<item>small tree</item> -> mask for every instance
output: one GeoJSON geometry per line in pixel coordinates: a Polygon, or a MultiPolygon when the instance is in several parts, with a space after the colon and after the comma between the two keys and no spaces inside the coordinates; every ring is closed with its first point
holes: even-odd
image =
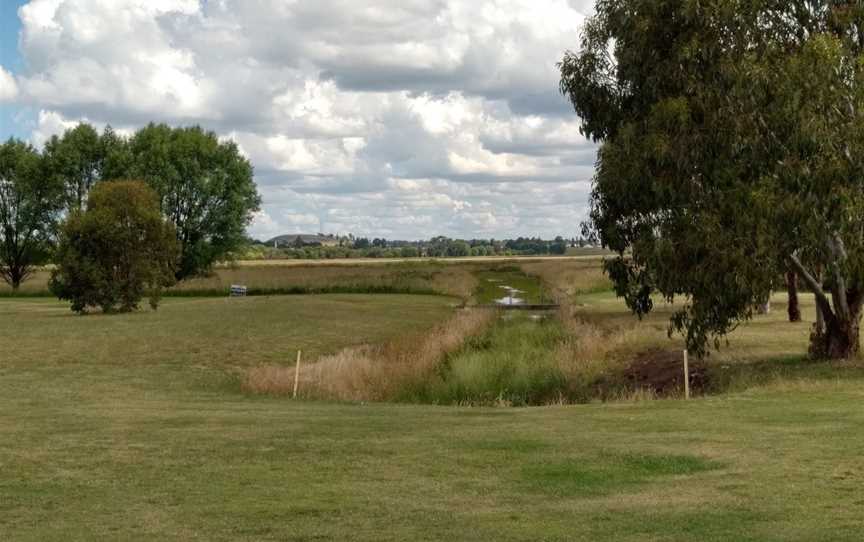
{"type": "Polygon", "coordinates": [[[28,278],[35,266],[44,263],[49,251],[51,236],[56,224],[57,213],[62,204],[59,185],[44,175],[40,156],[33,147],[23,142],[10,139],[7,143],[0,145],[0,275],[15,291],[28,278]]]}
{"type": "Polygon", "coordinates": [[[84,313],[91,307],[99,307],[105,312],[127,312],[137,309],[141,299],[147,294],[152,309],[157,309],[162,289],[175,284],[175,274],[180,251],[174,227],[162,217],[157,194],[141,181],[112,181],[97,184],[90,193],[85,211],[74,211],[62,227],[57,252],[57,268],[53,271],[50,283],[51,291],[61,299],[70,300],[73,312],[84,313]]]}

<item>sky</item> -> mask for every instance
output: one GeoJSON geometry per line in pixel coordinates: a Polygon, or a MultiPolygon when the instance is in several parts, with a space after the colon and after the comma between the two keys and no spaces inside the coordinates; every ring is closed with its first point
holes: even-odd
{"type": "Polygon", "coordinates": [[[581,26],[593,8],[593,0],[0,0],[0,138],[17,137],[41,146],[47,138],[83,122],[128,133],[149,122],[201,126],[235,142],[252,163],[263,204],[250,227],[250,235],[263,239],[286,233],[334,233],[402,239],[423,239],[438,235],[466,238],[577,235],[585,216],[597,147],[579,134],[579,120],[558,89],[557,61],[578,45],[581,26]]]}

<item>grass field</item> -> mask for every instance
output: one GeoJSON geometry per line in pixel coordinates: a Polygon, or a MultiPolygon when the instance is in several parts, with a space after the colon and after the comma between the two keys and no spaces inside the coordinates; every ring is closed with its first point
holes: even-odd
{"type": "MultiPolygon", "coordinates": [[[[740,328],[708,363],[716,387],[692,401],[631,397],[622,402],[524,408],[499,408],[300,400],[248,393],[241,386],[245,371],[263,364],[290,365],[298,348],[308,362],[357,345],[396,341],[401,345],[439,340],[427,330],[453,318],[459,299],[445,296],[343,294],[248,298],[168,298],[157,313],[77,317],[63,304],[44,298],[0,299],[0,540],[633,540],[859,540],[864,526],[864,500],[859,495],[864,475],[859,451],[864,447],[864,373],[859,362],[816,364],[805,359],[807,324],[786,324],[782,296],[775,297],[775,311],[740,328]]],[[[668,306],[639,325],[602,285],[593,268],[555,267],[541,261],[525,269],[572,298],[557,322],[539,325],[522,316],[503,321],[447,359],[456,377],[427,392],[460,403],[472,384],[485,394],[484,378],[523,375],[529,392],[534,378],[553,368],[586,380],[616,369],[649,348],[680,349],[680,343],[664,337],[668,306]]],[[[803,298],[805,320],[812,317],[812,299],[803,298]]]]}
{"type": "Polygon", "coordinates": [[[385,405],[344,405],[249,397],[211,390],[203,386],[141,390],[116,382],[99,393],[77,374],[64,370],[34,379],[4,375],[0,413],[0,530],[6,540],[172,539],[189,540],[858,540],[864,527],[860,451],[864,444],[861,382],[770,388],[730,396],[698,400],[522,409],[482,409],[385,405]]]}

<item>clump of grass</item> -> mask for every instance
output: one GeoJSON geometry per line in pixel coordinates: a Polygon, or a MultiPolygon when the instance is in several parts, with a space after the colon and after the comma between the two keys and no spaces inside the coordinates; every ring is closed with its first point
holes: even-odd
{"type": "MultiPolygon", "coordinates": [[[[410,389],[433,377],[436,368],[443,358],[462,347],[465,341],[481,332],[495,316],[488,311],[464,309],[444,324],[423,335],[393,340],[380,345],[366,345],[348,348],[302,368],[300,378],[301,396],[315,399],[384,401],[394,399],[406,389],[410,389]]],[[[293,392],[294,367],[262,366],[247,371],[243,385],[246,390],[257,393],[286,394],[293,392]]]]}
{"type": "Polygon", "coordinates": [[[556,346],[566,339],[562,326],[554,319],[535,321],[525,314],[511,314],[499,319],[482,335],[466,343],[465,347],[448,357],[438,369],[435,379],[429,380],[412,389],[408,389],[400,396],[401,400],[443,404],[513,406],[560,403],[567,390],[566,377],[557,365],[553,354],[556,346]]]}

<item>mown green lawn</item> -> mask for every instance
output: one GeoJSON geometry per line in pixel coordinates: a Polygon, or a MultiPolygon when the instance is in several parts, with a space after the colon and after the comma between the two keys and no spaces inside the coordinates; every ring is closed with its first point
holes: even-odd
{"type": "Polygon", "coordinates": [[[312,356],[350,344],[416,332],[450,315],[449,298],[413,296],[297,296],[282,298],[168,300],[158,313],[77,318],[48,300],[0,301],[0,540],[840,540],[860,540],[864,527],[864,461],[864,380],[783,381],[742,393],[693,400],[516,409],[314,403],[244,395],[230,376],[234,368],[282,360],[301,346],[312,356]]]}

